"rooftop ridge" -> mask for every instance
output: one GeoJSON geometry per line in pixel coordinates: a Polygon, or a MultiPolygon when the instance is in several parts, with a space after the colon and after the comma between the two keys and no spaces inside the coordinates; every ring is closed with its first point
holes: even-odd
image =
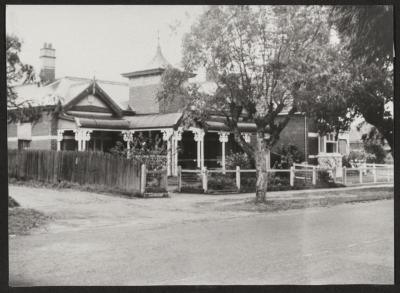
{"type": "MultiPolygon", "coordinates": [[[[128,86],[128,83],[124,82],[113,81],[107,80],[101,80],[96,78],[96,82],[111,84],[121,85],[125,85],[128,86]]],[[[64,78],[75,80],[79,80],[92,82],[93,80],[93,78],[88,78],[72,76],[65,76],[64,78]]]]}

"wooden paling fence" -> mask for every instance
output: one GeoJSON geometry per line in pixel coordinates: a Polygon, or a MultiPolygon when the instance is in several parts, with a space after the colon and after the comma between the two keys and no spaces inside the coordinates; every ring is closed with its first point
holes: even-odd
{"type": "Polygon", "coordinates": [[[50,150],[8,150],[8,174],[10,178],[15,178],[21,180],[32,180],[51,183],[56,183],[64,181],[84,185],[98,185],[116,189],[130,193],[140,193],[141,171],[140,164],[136,161],[114,156],[110,154],[97,152],[56,151],[50,150]]]}

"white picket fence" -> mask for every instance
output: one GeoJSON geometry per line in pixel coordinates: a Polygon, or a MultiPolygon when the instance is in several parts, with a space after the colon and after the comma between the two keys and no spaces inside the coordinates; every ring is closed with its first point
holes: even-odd
{"type": "MultiPolygon", "coordinates": [[[[299,169],[303,172],[312,172],[312,176],[313,184],[315,184],[318,171],[322,170],[327,171],[335,182],[341,183],[347,186],[357,184],[368,184],[375,183],[394,182],[394,165],[388,164],[368,164],[364,163],[356,167],[348,168],[344,167],[340,169],[341,173],[339,176],[339,169],[333,168],[322,168],[318,166],[307,165],[303,164],[295,164],[291,167],[295,169],[295,174],[299,169]]],[[[295,175],[295,178],[303,179],[302,178],[295,175]]]]}
{"type": "MultiPolygon", "coordinates": [[[[343,167],[340,174],[336,168],[323,168],[319,166],[300,164],[295,164],[289,169],[268,169],[267,173],[271,174],[284,173],[288,173],[290,186],[295,186],[295,180],[310,180],[312,185],[317,185],[318,176],[321,176],[321,171],[326,171],[335,182],[346,185],[382,183],[385,182],[393,182],[394,178],[394,170],[393,165],[383,164],[364,164],[356,168],[349,168],[343,167]]],[[[241,169],[238,165],[235,170],[221,169],[207,169],[205,166],[202,170],[198,169],[182,169],[180,165],[178,168],[178,190],[181,191],[182,187],[182,174],[193,174],[192,180],[196,180],[198,178],[199,187],[206,193],[208,189],[208,176],[212,173],[217,173],[229,175],[235,177],[236,189],[240,191],[241,185],[241,173],[252,173],[256,174],[256,169],[241,169]]]]}
{"type": "Polygon", "coordinates": [[[394,181],[394,166],[386,164],[363,164],[363,165],[356,167],[349,168],[343,167],[343,175],[341,181],[344,185],[361,184],[381,183],[392,182],[394,181]]]}

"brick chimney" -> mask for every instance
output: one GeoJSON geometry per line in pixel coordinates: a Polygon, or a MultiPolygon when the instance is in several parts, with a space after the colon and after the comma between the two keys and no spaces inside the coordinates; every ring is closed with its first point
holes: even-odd
{"type": "Polygon", "coordinates": [[[53,48],[51,43],[44,43],[43,48],[40,49],[40,55],[41,67],[39,76],[42,83],[47,84],[53,82],[55,79],[55,49],[53,48]]]}

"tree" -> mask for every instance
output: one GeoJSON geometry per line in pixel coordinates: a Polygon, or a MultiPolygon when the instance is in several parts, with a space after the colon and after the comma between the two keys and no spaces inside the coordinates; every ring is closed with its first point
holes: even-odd
{"type": "Polygon", "coordinates": [[[394,49],[393,36],[393,6],[387,5],[371,5],[349,6],[333,6],[330,22],[335,25],[341,37],[348,39],[347,47],[350,51],[352,59],[356,59],[365,58],[366,64],[376,64],[377,62],[381,64],[392,62],[394,49]]]}
{"type": "Polygon", "coordinates": [[[225,123],[234,135],[236,141],[242,148],[256,163],[257,174],[256,193],[256,202],[265,201],[267,186],[267,155],[279,139],[280,134],[295,113],[304,109],[305,105],[313,104],[307,101],[316,97],[314,82],[323,70],[323,65],[326,59],[325,53],[329,39],[329,27],[327,23],[328,9],[312,6],[212,6],[205,11],[184,38],[183,45],[183,64],[187,72],[192,72],[203,66],[210,72],[216,85],[216,92],[209,94],[201,93],[192,87],[188,92],[192,99],[188,113],[201,113],[200,117],[206,117],[208,112],[216,112],[225,117],[225,123]],[[238,124],[243,118],[256,123],[257,145],[252,145],[246,142],[241,134],[238,124]],[[286,113],[283,118],[277,116],[282,112],[286,113]]]}
{"type": "Polygon", "coordinates": [[[15,91],[14,86],[22,80],[22,83],[27,83],[35,80],[34,69],[31,65],[22,63],[19,57],[21,50],[22,43],[18,37],[14,35],[10,35],[6,34],[6,63],[7,85],[7,109],[11,111],[8,112],[8,122],[14,122],[20,120],[26,120],[35,121],[41,117],[41,110],[24,101],[18,101],[17,93],[15,91]]]}
{"type": "MultiPolygon", "coordinates": [[[[338,30],[342,45],[349,50],[349,54],[347,63],[348,80],[341,88],[343,100],[342,103],[352,110],[354,115],[360,115],[364,117],[365,121],[375,126],[391,147],[391,152],[393,156],[393,114],[392,110],[393,104],[393,10],[392,6],[376,5],[372,6],[335,6],[332,11],[330,20],[338,30]]],[[[341,114],[340,117],[346,117],[341,114]]]]}

